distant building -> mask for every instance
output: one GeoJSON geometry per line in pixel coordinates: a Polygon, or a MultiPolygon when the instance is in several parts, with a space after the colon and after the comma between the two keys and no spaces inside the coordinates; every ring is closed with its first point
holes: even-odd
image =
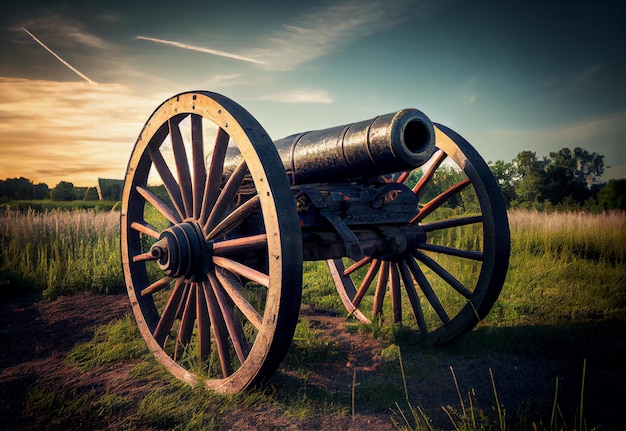
{"type": "Polygon", "coordinates": [[[98,178],[97,189],[99,201],[100,200],[120,201],[122,196],[124,180],[98,178]]]}

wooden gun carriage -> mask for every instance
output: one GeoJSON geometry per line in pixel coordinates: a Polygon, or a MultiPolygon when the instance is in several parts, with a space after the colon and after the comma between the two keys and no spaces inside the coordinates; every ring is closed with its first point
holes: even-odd
{"type": "Polygon", "coordinates": [[[420,111],[410,109],[343,126],[298,134],[273,142],[258,122],[236,102],[216,93],[197,91],[174,95],[155,110],[139,135],[128,164],[122,200],[121,226],[122,260],[129,297],[139,328],[153,355],[175,376],[194,385],[202,380],[207,388],[228,394],[265,382],[279,366],[291,343],[299,315],[304,261],[325,261],[348,314],[365,323],[381,319],[416,331],[434,343],[448,343],[470,330],[490,311],[502,288],[507,271],[510,246],[508,223],[503,199],[488,166],[470,144],[450,128],[432,122],[420,111]]]}

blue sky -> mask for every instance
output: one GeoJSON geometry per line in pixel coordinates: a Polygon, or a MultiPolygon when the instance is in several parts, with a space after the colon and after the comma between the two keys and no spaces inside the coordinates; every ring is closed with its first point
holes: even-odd
{"type": "Polygon", "coordinates": [[[204,89],[228,95],[249,110],[275,139],[300,131],[323,128],[369,118],[408,107],[419,108],[434,121],[448,125],[466,137],[487,160],[512,160],[520,150],[535,150],[540,158],[563,147],[579,146],[605,155],[606,178],[626,178],[626,9],[623,1],[493,1],[345,0],[301,2],[232,0],[227,2],[114,1],[14,1],[0,19],[0,178],[22,176],[53,186],[62,179],[81,185],[94,185],[98,177],[122,178],[137,135],[154,109],[165,99],[181,91],[204,89]]]}

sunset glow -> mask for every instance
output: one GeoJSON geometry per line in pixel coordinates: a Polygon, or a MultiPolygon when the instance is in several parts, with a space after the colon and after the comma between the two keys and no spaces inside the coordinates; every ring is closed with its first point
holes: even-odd
{"type": "Polygon", "coordinates": [[[148,20],[141,8],[114,1],[90,8],[57,6],[41,1],[18,6],[1,17],[2,48],[0,55],[0,178],[24,177],[53,186],[63,179],[79,186],[94,185],[99,177],[122,178],[135,140],[152,112],[166,99],[182,91],[207,90],[226,94],[252,113],[275,140],[296,132],[344,124],[409,107],[421,109],[434,121],[448,125],[466,137],[487,160],[511,160],[522,150],[536,151],[539,158],[561,148],[578,146],[605,155],[605,179],[626,177],[626,58],[621,53],[626,42],[626,31],[619,19],[618,3],[592,3],[580,8],[531,2],[505,8],[482,7],[461,2],[350,0],[316,2],[313,6],[295,3],[269,8],[244,0],[184,9],[154,8],[148,20]]]}

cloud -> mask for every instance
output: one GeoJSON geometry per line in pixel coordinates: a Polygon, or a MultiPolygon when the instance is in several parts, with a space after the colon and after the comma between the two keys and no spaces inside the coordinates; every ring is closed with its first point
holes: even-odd
{"type": "Polygon", "coordinates": [[[389,2],[382,0],[345,0],[347,1],[332,3],[327,7],[313,9],[309,12],[294,19],[299,25],[287,24],[270,34],[259,48],[251,51],[249,55],[266,60],[268,69],[277,70],[290,70],[300,65],[333,52],[359,39],[396,26],[425,12],[427,2],[417,2],[413,0],[400,0],[389,2]]]}
{"type": "Polygon", "coordinates": [[[573,79],[574,84],[579,85],[585,85],[590,84],[597,78],[598,72],[600,72],[602,68],[602,64],[595,64],[579,72],[573,79]]]}
{"type": "Polygon", "coordinates": [[[58,60],[79,76],[91,84],[98,84],[94,81],[93,81],[85,75],[79,71],[58,55],[41,41],[29,31],[25,27],[21,28],[36,42],[51,54],[58,60]]]}
{"type": "Polygon", "coordinates": [[[135,141],[145,122],[158,104],[165,100],[161,94],[148,98],[139,96],[123,85],[102,83],[96,86],[83,82],[60,82],[0,77],[0,171],[4,177],[15,177],[24,176],[36,182],[44,182],[52,187],[61,180],[71,181],[78,185],[94,185],[98,176],[122,178],[135,141]]]}
{"type": "Polygon", "coordinates": [[[292,91],[274,93],[252,99],[252,100],[277,102],[282,103],[291,103],[296,104],[305,103],[330,104],[334,102],[334,100],[325,90],[294,90],[292,91]]]}
{"type": "Polygon", "coordinates": [[[48,43],[53,44],[56,49],[72,48],[80,46],[102,50],[106,50],[111,49],[111,45],[100,37],[88,31],[83,24],[70,18],[52,13],[48,13],[29,20],[23,23],[22,27],[30,28],[37,32],[41,38],[45,39],[48,43]]]}
{"type": "Polygon", "coordinates": [[[225,57],[238,60],[260,64],[264,64],[264,62],[262,61],[232,53],[196,46],[187,44],[179,42],[161,39],[150,37],[140,36],[136,36],[136,39],[144,40],[161,44],[171,46],[188,50],[196,51],[208,54],[225,57]]]}

